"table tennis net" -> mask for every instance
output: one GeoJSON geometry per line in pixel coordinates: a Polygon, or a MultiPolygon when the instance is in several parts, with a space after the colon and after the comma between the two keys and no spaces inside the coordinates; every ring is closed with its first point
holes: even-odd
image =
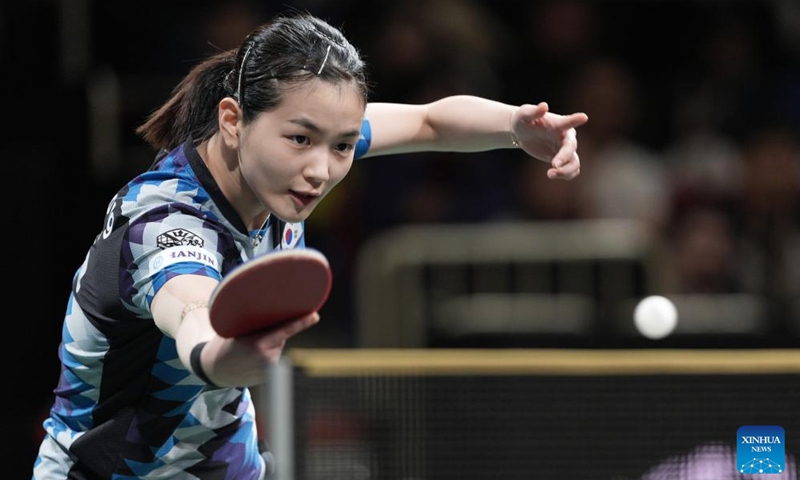
{"type": "MultiPolygon", "coordinates": [[[[659,362],[647,362],[647,352],[606,352],[581,364],[565,360],[571,353],[465,351],[438,352],[424,364],[429,353],[411,350],[393,354],[395,362],[380,362],[381,352],[375,352],[373,365],[360,353],[343,368],[324,369],[332,355],[353,356],[346,351],[324,354],[318,359],[307,351],[291,365],[292,401],[292,480],[460,480],[567,479],[624,480],[719,480],[757,478],[737,472],[737,429],[743,425],[778,425],[784,427],[786,456],[782,474],[770,476],[770,480],[798,479],[794,463],[800,444],[800,367],[761,361],[769,352],[704,352],[698,370],[687,361],[670,370],[670,355],[681,356],[687,352],[661,352],[659,362]],[[736,369],[738,353],[766,366],[764,370],[736,369]]],[[[573,353],[592,357],[591,352],[573,353]]]]}

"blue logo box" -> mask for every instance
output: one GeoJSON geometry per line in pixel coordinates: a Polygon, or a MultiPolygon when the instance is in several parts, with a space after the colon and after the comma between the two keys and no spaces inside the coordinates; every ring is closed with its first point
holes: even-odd
{"type": "Polygon", "coordinates": [[[756,426],[741,426],[737,432],[737,470],[744,474],[781,474],[785,469],[785,430],[779,426],[756,426]]]}

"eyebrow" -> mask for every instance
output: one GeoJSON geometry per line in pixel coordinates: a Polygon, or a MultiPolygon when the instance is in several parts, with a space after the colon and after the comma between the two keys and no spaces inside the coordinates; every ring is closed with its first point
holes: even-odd
{"type": "MultiPolygon", "coordinates": [[[[314,123],[304,118],[298,119],[292,119],[288,122],[293,123],[303,127],[313,132],[317,133],[321,133],[321,128],[314,123]]],[[[339,137],[349,137],[360,136],[361,133],[360,130],[354,129],[339,133],[339,137]]]]}

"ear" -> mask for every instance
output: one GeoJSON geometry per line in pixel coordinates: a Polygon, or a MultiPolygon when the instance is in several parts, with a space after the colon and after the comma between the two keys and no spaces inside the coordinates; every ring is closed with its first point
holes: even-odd
{"type": "Polygon", "coordinates": [[[239,134],[242,120],[241,111],[238,102],[234,99],[230,97],[225,97],[220,102],[218,108],[218,117],[220,133],[225,145],[233,149],[238,149],[240,137],[239,134]]]}

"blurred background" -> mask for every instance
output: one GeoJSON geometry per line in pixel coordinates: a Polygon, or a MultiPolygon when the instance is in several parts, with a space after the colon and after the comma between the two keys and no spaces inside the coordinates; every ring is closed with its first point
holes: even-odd
{"type": "Polygon", "coordinates": [[[351,348],[371,346],[480,347],[795,347],[800,337],[800,241],[797,203],[800,198],[800,6],[795,0],[439,0],[435,1],[315,0],[291,2],[142,0],[138,2],[104,2],[88,0],[4,0],[0,9],[0,54],[6,121],[2,166],[7,183],[4,243],[12,285],[8,296],[6,378],[14,411],[1,437],[5,471],[28,475],[58,372],[57,345],[72,276],[100,228],[108,200],[131,176],[148,167],[155,153],[134,135],[134,128],[163,101],[190,67],[213,52],[235,47],[252,27],[290,9],[307,10],[341,28],[369,62],[373,101],[424,103],[450,94],[474,94],[514,104],[547,101],[555,113],[587,112],[591,120],[578,134],[583,174],[571,183],[546,180],[546,165],[511,150],[464,155],[443,153],[375,158],[357,162],[349,175],[308,220],[306,244],[324,251],[334,267],[334,288],[319,325],[294,345],[351,348]],[[651,293],[674,297],[681,317],[676,334],[658,343],[635,336],[629,314],[636,299],[651,293]],[[410,334],[403,315],[411,315],[417,323],[410,334]]]}

